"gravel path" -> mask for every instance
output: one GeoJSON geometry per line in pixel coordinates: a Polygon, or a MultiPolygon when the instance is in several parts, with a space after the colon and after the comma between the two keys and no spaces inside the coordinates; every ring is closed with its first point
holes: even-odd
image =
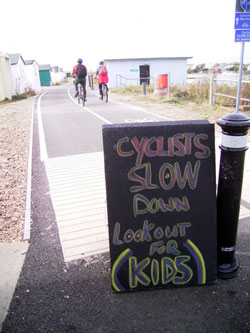
{"type": "Polygon", "coordinates": [[[34,96],[27,99],[15,102],[0,104],[0,208],[0,243],[6,242],[23,241],[23,234],[25,214],[25,208],[28,162],[29,144],[31,124],[32,110],[34,96]]]}

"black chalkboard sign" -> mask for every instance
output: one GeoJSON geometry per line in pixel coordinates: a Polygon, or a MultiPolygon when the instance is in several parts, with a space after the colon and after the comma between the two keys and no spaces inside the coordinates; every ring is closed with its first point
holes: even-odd
{"type": "Polygon", "coordinates": [[[182,122],[169,122],[130,124],[103,125],[103,137],[109,230],[112,283],[113,290],[118,292],[182,286],[200,285],[214,283],[217,276],[216,210],[215,162],[214,143],[214,126],[206,121],[186,121],[182,122]]]}

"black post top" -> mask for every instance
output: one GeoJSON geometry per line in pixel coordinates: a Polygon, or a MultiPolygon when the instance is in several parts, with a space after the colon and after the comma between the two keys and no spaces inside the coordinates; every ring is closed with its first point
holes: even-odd
{"type": "Polygon", "coordinates": [[[250,126],[250,119],[248,116],[241,112],[234,112],[236,113],[231,113],[224,116],[217,121],[217,124],[222,128],[223,132],[224,133],[230,135],[246,135],[250,126]]]}

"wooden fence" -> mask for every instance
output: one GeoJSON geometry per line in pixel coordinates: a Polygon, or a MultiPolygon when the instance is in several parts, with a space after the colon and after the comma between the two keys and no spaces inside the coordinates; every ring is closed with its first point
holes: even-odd
{"type": "MultiPolygon", "coordinates": [[[[210,105],[213,106],[215,105],[216,101],[216,96],[220,96],[235,99],[236,101],[237,97],[238,96],[232,96],[224,94],[218,93],[216,93],[216,83],[226,81],[224,82],[229,82],[238,84],[238,80],[223,79],[217,78],[216,79],[216,75],[212,74],[210,77],[210,105]]],[[[241,101],[245,101],[250,102],[250,100],[245,98],[240,98],[241,101]]],[[[242,83],[250,83],[250,81],[242,81],[242,83]]]]}

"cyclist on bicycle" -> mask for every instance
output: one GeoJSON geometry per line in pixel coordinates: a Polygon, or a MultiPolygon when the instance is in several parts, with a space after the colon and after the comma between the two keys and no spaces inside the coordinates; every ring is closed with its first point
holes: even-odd
{"type": "Polygon", "coordinates": [[[96,75],[98,77],[99,91],[101,100],[103,97],[102,89],[102,85],[108,83],[109,79],[108,78],[108,73],[103,61],[101,61],[97,70],[96,75]]]}
{"type": "Polygon", "coordinates": [[[75,78],[74,83],[76,92],[75,97],[79,96],[78,95],[78,91],[77,86],[79,82],[82,85],[85,98],[85,102],[86,100],[86,82],[87,70],[86,66],[82,64],[83,60],[80,58],[79,58],[76,65],[74,67],[71,76],[75,78]]]}

